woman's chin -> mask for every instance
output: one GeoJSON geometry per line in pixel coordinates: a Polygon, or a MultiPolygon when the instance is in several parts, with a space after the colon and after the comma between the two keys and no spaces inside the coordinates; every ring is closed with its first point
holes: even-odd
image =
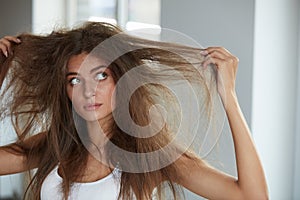
{"type": "Polygon", "coordinates": [[[101,116],[96,115],[98,114],[93,113],[85,114],[87,113],[83,114],[80,114],[81,117],[87,122],[96,122],[101,119],[101,116]]]}
{"type": "Polygon", "coordinates": [[[106,121],[108,117],[108,116],[105,115],[105,116],[94,114],[85,114],[80,116],[87,122],[92,122],[90,123],[95,122],[106,121]]]}

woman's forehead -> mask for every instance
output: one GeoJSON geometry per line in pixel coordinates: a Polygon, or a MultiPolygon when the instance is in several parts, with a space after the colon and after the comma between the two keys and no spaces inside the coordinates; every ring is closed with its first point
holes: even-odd
{"type": "Polygon", "coordinates": [[[68,71],[80,71],[91,70],[96,67],[101,66],[107,66],[107,64],[102,58],[93,56],[89,56],[89,54],[85,53],[80,53],[82,54],[72,56],[69,60],[67,64],[67,67],[68,71]]]}

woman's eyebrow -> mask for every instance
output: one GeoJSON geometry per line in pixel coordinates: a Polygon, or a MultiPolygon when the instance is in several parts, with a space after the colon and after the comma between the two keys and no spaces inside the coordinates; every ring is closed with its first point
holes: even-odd
{"type": "Polygon", "coordinates": [[[78,76],[76,75],[80,74],[76,72],[68,72],[66,75],[66,77],[74,75],[78,76]]]}
{"type": "MultiPolygon", "coordinates": [[[[105,65],[102,65],[98,66],[90,70],[90,72],[91,74],[96,71],[102,68],[107,68],[107,66],[105,65]]],[[[75,75],[76,76],[80,74],[77,72],[69,72],[66,74],[66,78],[68,76],[75,75]]]]}
{"type": "Polygon", "coordinates": [[[102,68],[107,68],[107,66],[105,65],[101,65],[99,66],[98,66],[90,70],[90,73],[92,73],[102,68]]]}

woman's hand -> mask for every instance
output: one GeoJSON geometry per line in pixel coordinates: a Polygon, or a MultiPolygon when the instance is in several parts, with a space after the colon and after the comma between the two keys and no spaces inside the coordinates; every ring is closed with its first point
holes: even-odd
{"type": "Polygon", "coordinates": [[[205,68],[210,64],[215,64],[217,72],[217,85],[219,94],[222,100],[225,107],[226,107],[226,101],[228,97],[234,97],[236,96],[235,89],[236,71],[237,73],[238,63],[239,61],[237,57],[231,54],[229,51],[222,47],[210,47],[205,49],[200,53],[205,56],[205,59],[203,63],[203,67],[205,68]]]}
{"type": "Polygon", "coordinates": [[[12,36],[6,36],[0,39],[0,49],[2,53],[5,57],[8,57],[11,53],[12,55],[12,45],[13,43],[17,44],[21,43],[21,40],[16,37],[12,36]]]}
{"type": "Polygon", "coordinates": [[[10,36],[6,36],[0,39],[0,89],[1,89],[3,82],[8,71],[8,66],[3,66],[3,65],[6,60],[6,58],[13,54],[13,45],[21,43],[21,40],[16,37],[10,36]]]}

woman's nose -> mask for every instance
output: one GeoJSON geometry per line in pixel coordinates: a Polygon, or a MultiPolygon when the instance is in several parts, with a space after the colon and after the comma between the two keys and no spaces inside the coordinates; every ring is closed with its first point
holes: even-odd
{"type": "Polygon", "coordinates": [[[86,98],[90,98],[95,96],[96,95],[97,85],[97,84],[90,82],[85,82],[84,89],[84,95],[86,98]]]}

